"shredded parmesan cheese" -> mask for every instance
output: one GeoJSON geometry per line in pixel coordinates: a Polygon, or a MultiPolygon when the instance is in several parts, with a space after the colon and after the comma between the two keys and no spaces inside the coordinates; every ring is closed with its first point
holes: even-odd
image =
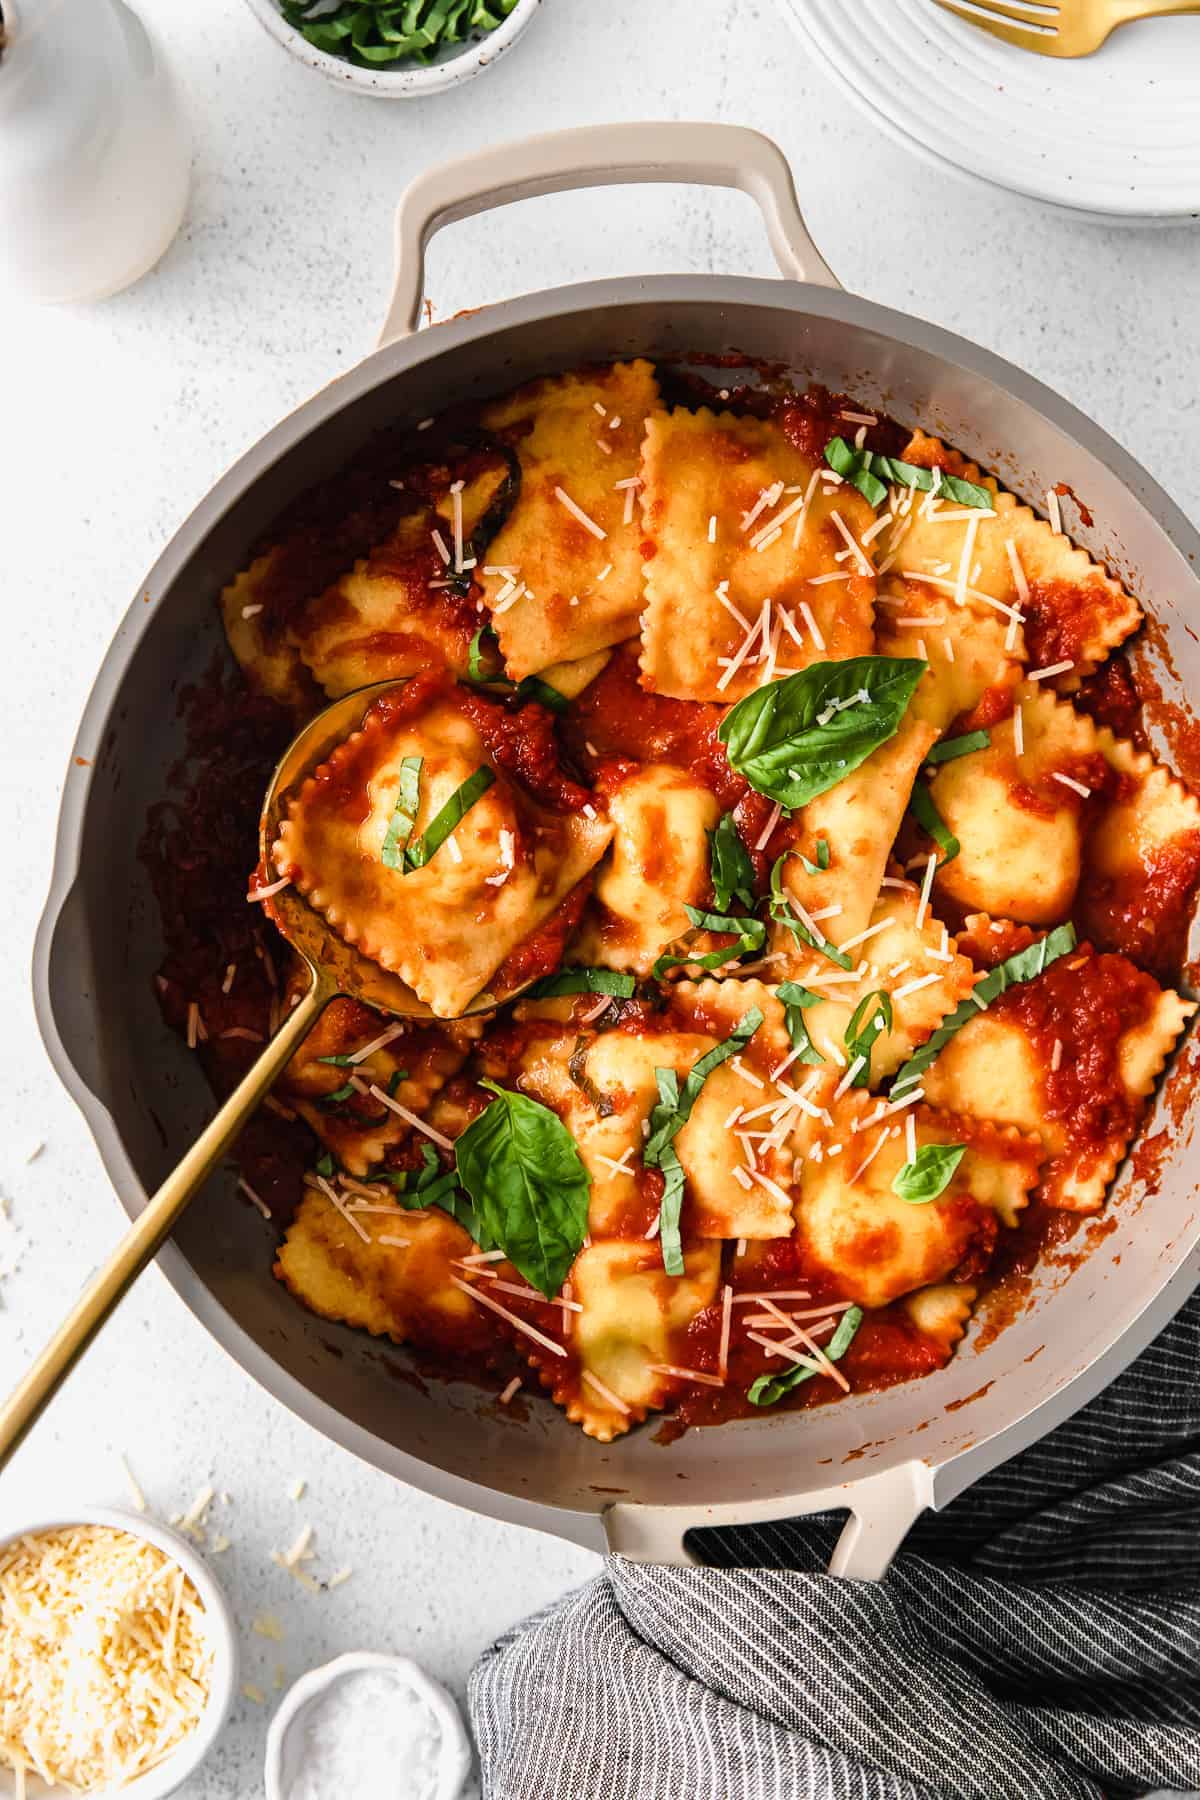
{"type": "Polygon", "coordinates": [[[16,1794],[23,1792],[27,1771],[76,1793],[115,1793],[166,1759],[194,1731],[207,1702],[213,1665],[203,1608],[195,1588],[178,1565],[154,1545],[111,1527],[82,1525],[22,1538],[0,1553],[0,1591],[4,1598],[0,1651],[0,1763],[15,1772],[16,1794]]]}

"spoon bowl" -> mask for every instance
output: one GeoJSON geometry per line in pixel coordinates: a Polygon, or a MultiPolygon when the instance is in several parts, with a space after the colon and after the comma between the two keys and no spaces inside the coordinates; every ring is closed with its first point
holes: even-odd
{"type": "MultiPolygon", "coordinates": [[[[330,1000],[344,994],[393,1017],[429,1021],[436,1015],[403,981],[344,942],[290,884],[263,900],[264,911],[309,969],[310,985],[175,1170],[152,1197],[106,1263],[91,1280],[69,1314],[0,1409],[0,1471],[133,1282],[154,1257],[183,1211],[236,1139],[248,1119],[278,1079],[330,1000]]],[[[360,726],[370,706],[401,681],[386,681],[354,690],[328,705],[296,735],[276,767],[260,813],[259,847],[261,871],[271,871],[271,852],[287,802],[299,784],[360,726]]],[[[478,993],[462,1016],[491,1010],[521,992],[529,981],[499,992],[478,993]]]]}

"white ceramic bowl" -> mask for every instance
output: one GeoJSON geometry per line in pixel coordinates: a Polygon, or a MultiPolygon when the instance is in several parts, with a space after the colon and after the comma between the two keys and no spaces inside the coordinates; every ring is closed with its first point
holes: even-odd
{"type": "MultiPolygon", "coordinates": [[[[166,1800],[203,1763],[227,1721],[237,1689],[239,1658],[235,1623],[224,1594],[194,1546],[175,1531],[131,1510],[101,1507],[83,1507],[33,1520],[0,1534],[0,1550],[18,1538],[81,1525],[107,1526],[152,1544],[179,1565],[191,1580],[203,1605],[213,1655],[212,1678],[208,1702],[196,1728],[173,1755],[119,1791],[119,1800],[166,1800]]],[[[66,1800],[67,1791],[59,1786],[49,1787],[35,1777],[28,1778],[28,1800],[66,1800]]],[[[0,1771],[0,1800],[12,1800],[16,1781],[10,1771],[0,1771]]]]}
{"type": "Polygon", "coordinates": [[[372,1652],[347,1653],[303,1676],[287,1691],[276,1712],[269,1729],[265,1763],[265,1800],[287,1800],[288,1786],[297,1769],[300,1752],[300,1733],[305,1709],[347,1675],[379,1669],[390,1672],[419,1695],[441,1727],[443,1750],[436,1800],[458,1800],[471,1765],[471,1747],[457,1706],[448,1692],[408,1657],[372,1652]]]}
{"type": "Polygon", "coordinates": [[[449,49],[441,58],[427,65],[414,63],[378,68],[361,67],[316,48],[282,16],[277,0],[246,0],[264,29],[291,55],[335,84],[356,93],[385,98],[413,98],[443,91],[470,80],[492,65],[512,47],[534,18],[541,0],[521,0],[496,30],[477,40],[470,39],[449,49]]]}

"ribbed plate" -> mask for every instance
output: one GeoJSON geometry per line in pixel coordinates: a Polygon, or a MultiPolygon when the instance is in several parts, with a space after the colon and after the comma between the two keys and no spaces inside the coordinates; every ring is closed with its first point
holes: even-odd
{"type": "Polygon", "coordinates": [[[1200,16],[1143,21],[1120,30],[1092,57],[1067,61],[1017,51],[923,0],[780,0],[783,11],[845,89],[891,136],[941,164],[1059,206],[1125,220],[1180,218],[1200,214],[1200,16]]]}

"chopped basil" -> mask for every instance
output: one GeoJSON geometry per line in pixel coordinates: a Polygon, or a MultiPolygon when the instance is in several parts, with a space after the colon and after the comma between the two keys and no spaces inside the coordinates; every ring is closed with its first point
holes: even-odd
{"type": "Polygon", "coordinates": [[[429,63],[448,47],[497,29],[514,10],[518,0],[330,0],[321,12],[307,0],[279,0],[283,17],[316,49],[362,67],[390,69],[396,65],[429,63]]]}
{"type": "Polygon", "coordinates": [[[490,767],[482,766],[461,784],[435,816],[420,838],[404,851],[405,873],[426,866],[471,808],[494,783],[495,777],[490,767]]]}
{"type": "Polygon", "coordinates": [[[688,905],[684,909],[693,928],[735,935],[736,943],[701,955],[665,951],[656,960],[651,971],[653,979],[659,979],[665,971],[673,967],[693,965],[706,970],[718,968],[733,960],[738,960],[763,948],[766,940],[766,926],[761,920],[746,916],[711,913],[688,905]]]}
{"type": "Polygon", "coordinates": [[[468,653],[468,680],[477,686],[510,690],[518,704],[535,701],[558,713],[564,713],[570,704],[568,698],[546,681],[535,675],[527,676],[517,685],[506,675],[499,654],[499,639],[491,626],[483,625],[478,628],[471,641],[468,653]]]}
{"type": "Polygon", "coordinates": [[[586,1065],[587,1053],[595,1039],[595,1033],[577,1035],[568,1064],[568,1074],[571,1081],[587,1098],[598,1118],[604,1119],[613,1116],[616,1110],[616,1102],[593,1082],[587,1072],[586,1065]]]}
{"type": "Polygon", "coordinates": [[[408,842],[414,829],[419,807],[420,778],[423,761],[422,756],[407,756],[402,760],[398,797],[380,852],[382,864],[392,869],[404,869],[408,855],[408,842]]]}
{"type": "Polygon", "coordinates": [[[732,813],[724,813],[714,830],[708,833],[710,868],[715,910],[721,913],[729,913],[735,902],[750,912],[756,904],[754,866],[744,845],[732,813]]]}
{"type": "Polygon", "coordinates": [[[689,1073],[681,1089],[674,1069],[655,1069],[659,1101],[650,1114],[650,1132],[643,1149],[643,1166],[661,1169],[666,1184],[660,1216],[660,1236],[664,1269],[675,1277],[685,1273],[679,1227],[684,1177],[673,1142],[687,1121],[708,1076],[724,1062],[742,1050],[764,1021],[759,1008],[751,1008],[740,1020],[729,1037],[698,1060],[689,1073]]]}
{"type": "Polygon", "coordinates": [[[927,764],[936,765],[951,761],[969,753],[986,748],[990,745],[990,732],[980,729],[949,739],[944,739],[935,744],[927,754],[925,760],[927,764]]]}
{"type": "Polygon", "coordinates": [[[782,885],[782,869],[789,855],[797,854],[786,850],[776,860],[771,870],[769,911],[772,920],[786,929],[794,938],[817,954],[824,956],[846,971],[854,967],[851,957],[827,940],[821,940],[795,916],[790,900],[782,885]]]}
{"type": "Polygon", "coordinates": [[[531,985],[526,992],[526,998],[538,999],[583,993],[606,994],[620,998],[631,998],[637,989],[635,976],[597,967],[583,966],[571,966],[563,968],[531,985]]]}
{"type": "Polygon", "coordinates": [[[815,1047],[804,1016],[806,1008],[821,1003],[825,997],[810,990],[795,982],[787,981],[776,989],[777,997],[784,1006],[785,1024],[792,1047],[800,1052],[798,1060],[803,1064],[820,1065],[825,1060],[815,1047]]]}
{"type": "Polygon", "coordinates": [[[943,854],[939,867],[943,867],[959,855],[961,847],[959,841],[949,829],[938,811],[930,790],[924,782],[917,780],[913,785],[909,805],[909,809],[920,825],[934,841],[943,854]]]}
{"type": "Polygon", "coordinates": [[[814,876],[827,870],[830,863],[830,848],[827,839],[819,838],[816,845],[817,855],[815,863],[801,853],[800,858],[803,867],[810,876],[814,876]]]}
{"type": "Polygon", "coordinates": [[[894,1178],[892,1186],[897,1196],[911,1204],[924,1204],[933,1201],[947,1188],[965,1153],[966,1146],[961,1144],[927,1144],[919,1147],[913,1160],[905,1162],[894,1178]]]}
{"type": "Polygon", "coordinates": [[[722,721],[717,735],[726,746],[729,763],[758,792],[793,810],[836,785],[896,734],[919,681],[929,665],[923,660],[870,655],[811,664],[797,673],[756,690],[737,703],[722,721]]]}
{"type": "Polygon", "coordinates": [[[421,1210],[436,1205],[457,1221],[483,1250],[495,1247],[482,1224],[469,1198],[460,1188],[456,1169],[444,1170],[432,1145],[426,1143],[421,1146],[423,1166],[413,1181],[409,1171],[384,1171],[374,1179],[383,1179],[391,1185],[401,1206],[407,1210],[421,1210]]]}
{"type": "Polygon", "coordinates": [[[468,654],[468,679],[476,685],[496,684],[513,685],[504,674],[504,666],[500,658],[498,637],[490,625],[481,625],[472,638],[468,654]]]}
{"type": "Polygon", "coordinates": [[[894,1097],[914,1085],[933,1062],[947,1042],[972,1018],[1010,987],[1033,979],[1052,963],[1075,948],[1077,941],[1074,925],[1068,923],[1055,929],[1036,943],[1006,959],[977,983],[972,995],[962,1001],[897,1073],[891,1088],[894,1097]]]}
{"type": "Polygon", "coordinates": [[[872,1050],[881,1032],[891,1030],[894,1020],[891,996],[883,990],[877,990],[867,995],[858,1003],[845,1030],[844,1039],[851,1067],[861,1057],[864,1066],[855,1075],[850,1083],[851,1087],[867,1087],[870,1083],[872,1050]]]}
{"type": "MultiPolygon", "coordinates": [[[[784,1395],[813,1377],[817,1371],[797,1364],[777,1374],[765,1374],[757,1378],[748,1391],[747,1397],[751,1403],[760,1406],[772,1405],[784,1395]]],[[[863,1310],[857,1306],[851,1306],[844,1312],[832,1337],[822,1348],[825,1356],[835,1363],[845,1354],[863,1319],[863,1310]]]]}
{"type": "Polygon", "coordinates": [[[315,1165],[316,1173],[327,1179],[331,1178],[335,1171],[335,1165],[333,1157],[329,1152],[324,1152],[315,1165]]]}
{"type": "Polygon", "coordinates": [[[555,713],[564,713],[570,704],[568,698],[550,684],[539,677],[531,675],[524,678],[518,685],[515,691],[515,698],[520,705],[528,701],[536,701],[555,713]]]}
{"type": "Polygon", "coordinates": [[[474,1203],[482,1229],[532,1285],[549,1298],[558,1293],[587,1234],[590,1177],[573,1138],[556,1114],[539,1102],[485,1080],[481,1084],[497,1096],[457,1139],[454,1153],[459,1179],[474,1203]]]}
{"type": "MultiPolygon", "coordinates": [[[[856,450],[840,436],[830,440],[825,449],[825,459],[832,468],[861,492],[871,505],[877,508],[886,499],[888,483],[928,492],[934,488],[935,471],[869,450],[856,450]]],[[[965,506],[985,510],[994,509],[995,497],[988,488],[942,471],[937,492],[965,506]]]]}
{"type": "Polygon", "coordinates": [[[352,1083],[347,1083],[334,1091],[321,1097],[317,1103],[321,1110],[331,1110],[337,1107],[354,1094],[356,1090],[352,1083]]]}

